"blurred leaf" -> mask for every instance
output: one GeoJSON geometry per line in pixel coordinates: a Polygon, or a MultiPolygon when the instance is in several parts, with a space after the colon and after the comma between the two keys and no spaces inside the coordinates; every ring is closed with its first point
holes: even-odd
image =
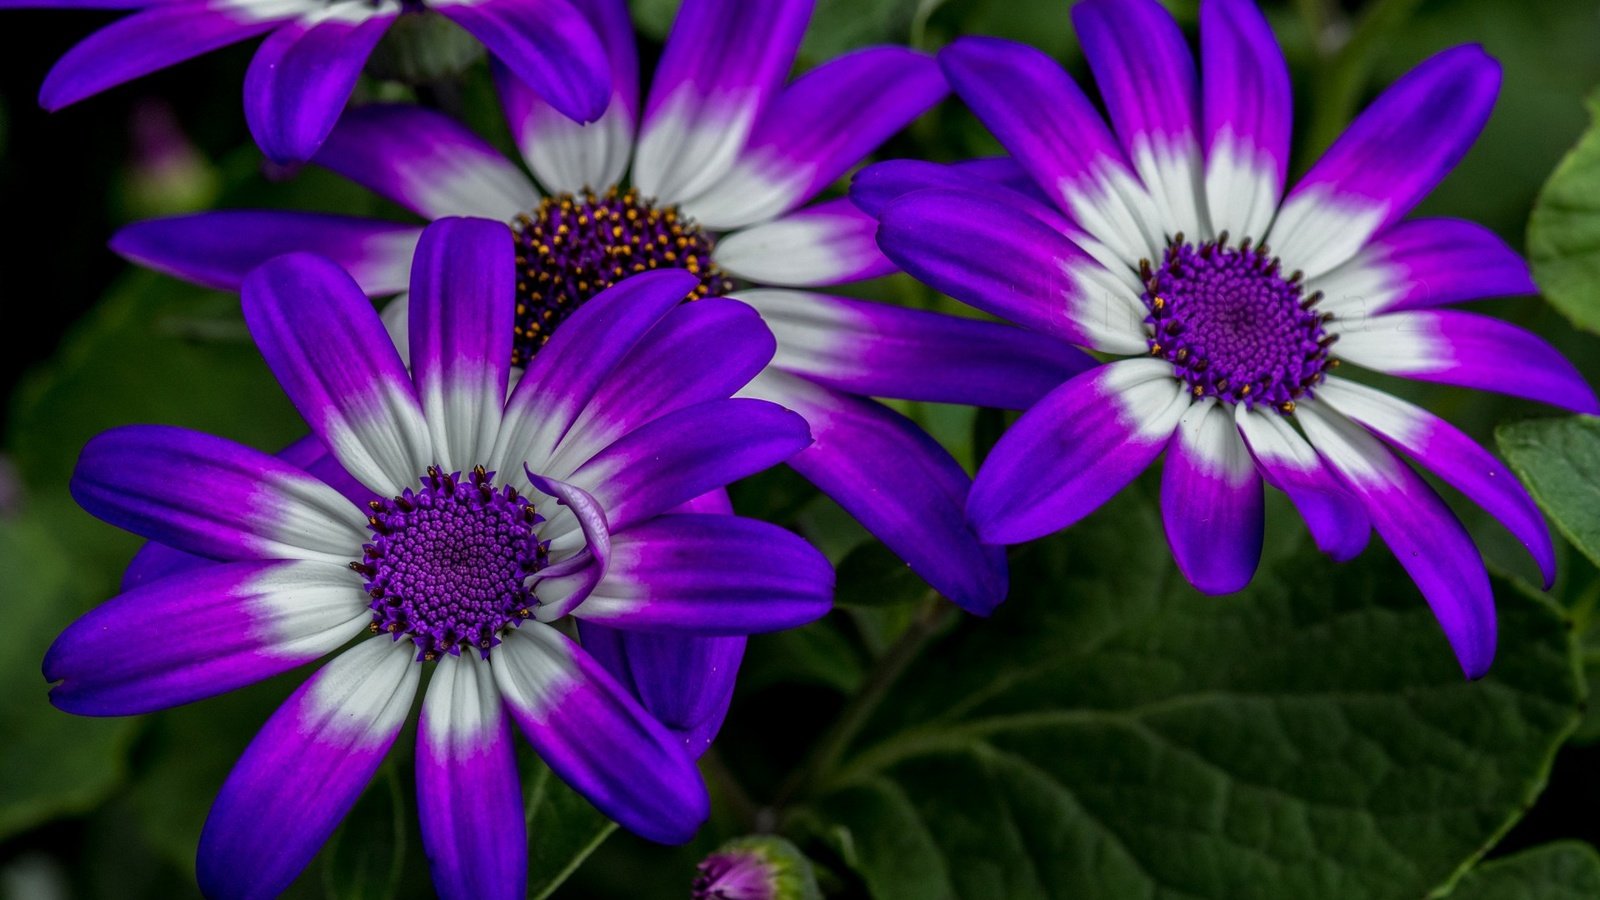
{"type": "Polygon", "coordinates": [[[201,831],[218,791],[245,748],[281,702],[306,679],[306,671],[298,670],[217,697],[154,714],[136,755],[138,762],[127,800],[145,841],[183,870],[192,869],[201,831]]]}
{"type": "Polygon", "coordinates": [[[235,297],[186,285],[151,272],[132,270],[101,304],[69,334],[56,358],[29,377],[17,394],[9,432],[16,463],[25,481],[37,487],[57,487],[66,481],[84,443],[96,433],[121,424],[148,422],[181,425],[223,435],[257,447],[275,450],[304,433],[304,426],[249,340],[235,297]]]}
{"type": "Polygon", "coordinates": [[[636,28],[640,33],[657,42],[664,41],[670,29],[681,0],[629,0],[631,15],[636,28]]]}
{"type": "Polygon", "coordinates": [[[1590,900],[1600,896],[1600,856],[1592,846],[1575,841],[1551,844],[1524,851],[1515,855],[1480,864],[1464,876],[1450,896],[1450,900],[1590,900]]]}
{"type": "Polygon", "coordinates": [[[1600,566],[1600,420],[1589,416],[1528,421],[1503,426],[1495,432],[1500,451],[1562,534],[1592,561],[1600,566]]]}
{"type": "Polygon", "coordinates": [[[371,54],[366,70],[376,77],[411,84],[423,84],[457,77],[484,57],[484,48],[480,41],[454,22],[440,14],[430,13],[423,15],[400,16],[387,31],[371,54]]]}
{"type": "Polygon", "coordinates": [[[65,626],[84,608],[100,586],[83,572],[80,561],[33,519],[0,522],[0,583],[5,586],[7,652],[0,654],[0,675],[8,687],[0,696],[0,784],[0,837],[6,837],[59,815],[87,810],[111,792],[124,778],[123,754],[139,722],[133,719],[77,717],[56,709],[49,703],[47,686],[39,672],[44,651],[65,626]]]}
{"type": "Polygon", "coordinates": [[[386,763],[335,832],[323,854],[322,874],[327,895],[335,900],[389,900],[395,896],[407,852],[406,817],[410,815],[406,798],[409,786],[403,788],[393,760],[386,763]]]}
{"type": "Polygon", "coordinates": [[[818,0],[801,52],[802,56],[816,65],[855,49],[874,44],[914,45],[920,24],[940,6],[945,0],[818,0]]]}
{"type": "Polygon", "coordinates": [[[1489,678],[1466,683],[1426,605],[1397,566],[1378,551],[1342,568],[1276,540],[1252,589],[1229,598],[1200,597],[1174,573],[1154,505],[1135,490],[1067,534],[1016,555],[1012,598],[982,627],[956,629],[930,647],[893,688],[795,827],[831,844],[879,898],[1120,898],[1154,896],[1237,900],[1418,898],[1444,883],[1514,823],[1544,783],[1555,751],[1577,723],[1582,694],[1570,625],[1554,608],[1500,586],[1500,658],[1489,678]]]}
{"type": "Polygon", "coordinates": [[[1600,80],[1600,17],[1592,0],[1429,0],[1417,9],[1404,28],[1392,33],[1377,55],[1370,92],[1395,80],[1424,59],[1455,45],[1478,42],[1502,65],[1503,83],[1490,123],[1454,172],[1419,207],[1416,214],[1460,216],[1488,225],[1516,245],[1523,240],[1530,208],[1549,174],[1588,126],[1583,100],[1600,80]]]}
{"type": "Polygon", "coordinates": [[[1581,141],[1556,169],[1540,195],[1529,222],[1528,245],[1535,276],[1546,298],[1581,328],[1600,333],[1600,90],[1588,100],[1593,123],[1581,141]]]}
{"type": "Polygon", "coordinates": [[[538,900],[551,896],[572,873],[617,827],[541,762],[534,760],[524,771],[529,842],[529,899],[538,900]]]}
{"type": "MultiPolygon", "coordinates": [[[[917,25],[942,4],[945,0],[817,0],[801,51],[802,57],[811,67],[849,51],[873,44],[909,44],[917,25]]],[[[635,24],[640,33],[655,41],[665,41],[682,0],[630,0],[629,4],[635,24]]]]}

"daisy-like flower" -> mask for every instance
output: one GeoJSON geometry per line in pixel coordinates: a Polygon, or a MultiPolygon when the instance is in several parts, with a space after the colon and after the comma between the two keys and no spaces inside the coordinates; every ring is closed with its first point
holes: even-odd
{"type": "Polygon", "coordinates": [[[438,891],[449,898],[521,897],[526,892],[527,836],[510,729],[514,722],[553,770],[624,827],[655,841],[686,841],[707,815],[708,800],[691,752],[556,623],[567,615],[645,634],[739,635],[808,623],[829,609],[833,572],[820,553],[784,528],[731,515],[677,511],[681,504],[785,459],[810,441],[803,419],[773,404],[729,396],[767,364],[775,345],[756,313],[733,300],[682,304],[697,280],[681,270],[646,273],[605,291],[576,313],[507,396],[515,269],[502,224],[461,218],[434,224],[421,238],[411,285],[411,374],[360,289],[334,262],[305,253],[278,258],[251,275],[242,290],[246,321],[269,367],[344,472],[337,487],[284,460],[210,435],[164,426],[128,426],[100,435],[85,448],[71,490],[99,518],[214,562],[151,581],[103,604],[66,629],[43,663],[57,707],[87,716],[141,714],[228,691],[314,660],[359,637],[297,690],[263,727],[226,781],[202,832],[197,867],[207,897],[273,897],[303,869],[352,805],[405,723],[424,668],[433,669],[420,714],[416,774],[422,833],[438,891]]]}
{"type": "MultiPolygon", "coordinates": [[[[505,110],[524,159],[544,191],[517,166],[449,116],[414,107],[378,106],[350,111],[314,160],[427,218],[468,214],[506,221],[518,249],[519,276],[514,365],[536,361],[544,342],[597,292],[627,274],[661,266],[684,266],[701,278],[695,296],[731,295],[758,309],[778,339],[775,362],[747,390],[804,414],[817,442],[790,463],[863,523],[943,594],[976,613],[990,611],[1006,594],[1004,555],[977,543],[962,513],[970,481],[953,458],[907,418],[866,397],[1024,406],[1093,362],[1081,352],[1018,328],[821,294],[810,289],[894,272],[873,241],[876,223],[844,198],[807,204],[874,148],[947,94],[947,85],[934,59],[904,48],[870,47],[829,62],[784,85],[811,11],[811,0],[688,0],[682,5],[639,119],[637,50],[623,5],[596,1],[583,7],[609,51],[616,94],[600,121],[583,127],[565,118],[515,79],[499,79],[505,110]]],[[[314,248],[339,260],[374,297],[399,292],[418,226],[353,217],[281,211],[222,211],[135,224],[114,238],[113,248],[137,262],[208,285],[231,289],[260,260],[288,250],[314,248]]],[[[386,317],[399,328],[403,304],[386,317]]]]}
{"type": "Polygon", "coordinates": [[[1463,433],[1422,408],[1336,374],[1342,362],[1408,378],[1494,390],[1586,412],[1599,412],[1594,394],[1571,365],[1541,339],[1501,321],[1441,307],[1459,301],[1536,292],[1523,260],[1487,230],[1465,221],[1402,218],[1458,162],[1487,121],[1499,84],[1499,66],[1475,45],[1448,50],[1423,63],[1380,97],[1284,197],[1292,98],[1286,65],[1264,18],[1249,0],[1203,0],[1200,11],[1201,80],[1177,22],[1154,0],[1084,0],[1071,13],[1115,131],[1109,130],[1070,76],[1038,49],[991,38],[958,39],[939,58],[955,89],[1012,155],[1017,166],[988,161],[961,168],[888,163],[857,178],[855,198],[881,216],[880,246],[910,273],[965,302],[1064,341],[1120,359],[1067,381],[1026,412],[997,445],[977,475],[967,512],[981,538],[1006,545],[1071,526],[1116,493],[1166,450],[1160,502],[1169,542],[1184,576],[1203,592],[1224,594],[1246,586],[1258,565],[1263,539],[1263,481],[1289,494],[1323,550],[1342,560],[1361,552],[1373,528],[1392,548],[1431,605],[1467,676],[1485,673],[1494,655],[1496,628],[1489,581],[1468,533],[1429,485],[1390,448],[1397,449],[1488,510],[1528,547],[1548,581],[1554,568],[1551,540],[1538,510],[1513,476],[1463,433]]]}
{"type": "Polygon", "coordinates": [[[453,21],[479,40],[494,58],[563,115],[592,122],[606,106],[611,92],[606,55],[597,36],[577,7],[592,0],[0,0],[0,8],[133,9],[138,11],[92,34],[62,57],[41,85],[40,104],[54,111],[131,80],[228,45],[266,34],[245,76],[244,101],[247,123],[263,152],[279,162],[304,161],[318,149],[336,123],[369,56],[392,25],[402,18],[436,14],[453,21]]]}

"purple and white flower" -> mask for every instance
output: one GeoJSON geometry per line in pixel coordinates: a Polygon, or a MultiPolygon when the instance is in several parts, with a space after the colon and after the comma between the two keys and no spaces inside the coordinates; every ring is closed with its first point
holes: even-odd
{"type": "MultiPolygon", "coordinates": [[[[944,595],[975,613],[990,612],[1007,592],[1004,553],[977,543],[962,512],[971,481],[953,458],[910,420],[868,397],[1025,407],[1093,362],[1083,353],[1023,329],[818,293],[814,288],[893,273],[874,241],[875,222],[845,198],[810,202],[877,146],[947,94],[947,85],[934,59],[901,47],[870,47],[828,62],[785,84],[811,11],[812,0],[688,0],[682,5],[640,116],[638,57],[630,21],[619,3],[579,3],[608,48],[616,94],[600,120],[584,127],[568,120],[515,79],[499,78],[505,112],[532,177],[462,125],[441,113],[403,105],[352,109],[314,160],[428,219],[453,215],[489,216],[510,224],[526,274],[518,282],[515,364],[535,359],[543,341],[598,290],[631,272],[679,264],[701,276],[696,296],[734,296],[758,310],[778,339],[777,357],[747,391],[803,413],[817,442],[790,462],[863,523],[944,595]]],[[[117,234],[112,246],[131,260],[211,286],[235,289],[248,269],[279,252],[314,248],[340,261],[373,297],[401,292],[418,225],[354,217],[283,211],[224,211],[139,223],[117,234]]],[[[401,328],[403,303],[387,318],[401,328]]]]}
{"type": "Polygon", "coordinates": [[[138,11],[94,33],[65,54],[48,75],[40,91],[40,105],[54,111],[131,80],[237,42],[266,35],[247,72],[244,87],[245,116],[252,133],[266,155],[280,162],[302,161],[314,154],[337,122],[370,55],[391,26],[402,17],[437,14],[450,20],[479,40],[498,63],[563,116],[592,122],[608,104],[611,92],[606,52],[578,5],[590,0],[0,0],[0,8],[129,9],[138,11]]]}
{"type": "Polygon", "coordinates": [[[890,258],[924,281],[970,304],[1064,342],[1120,359],[1066,381],[1026,412],[994,449],[976,478],[967,513],[982,539],[1007,545],[1066,528],[1098,507],[1166,451],[1160,501],[1169,542],[1184,576],[1208,594],[1238,591],[1254,577],[1263,541],[1263,482],[1288,493],[1322,549],[1341,560],[1360,553],[1374,527],[1420,586],[1468,676],[1482,675],[1492,662],[1496,638],[1492,594],[1481,558],[1461,523],[1394,447],[1492,513],[1528,548],[1549,582],[1555,561],[1547,526],[1519,482],[1468,436],[1420,407],[1335,374],[1342,362],[1393,375],[1497,391],[1585,412],[1600,412],[1594,394],[1570,363],[1535,335],[1490,317],[1443,308],[1447,303],[1536,292],[1523,260],[1488,230],[1465,221],[1402,218],[1455,166],[1487,121],[1501,80],[1497,64],[1475,45],[1450,49],[1426,61],[1383,94],[1285,195],[1292,99],[1287,66],[1264,18],[1250,0],[1203,0],[1200,9],[1201,78],[1179,26],[1155,0],[1083,0],[1071,12],[1113,127],[1058,64],[1034,48],[993,38],[961,38],[939,56],[953,86],[1013,157],[947,167],[907,162],[873,167],[857,178],[854,199],[881,218],[879,244],[890,258]]]}
{"type": "Polygon", "coordinates": [[[554,624],[565,616],[642,636],[735,636],[807,623],[829,610],[833,573],[825,558],[788,530],[726,513],[682,512],[681,505],[792,456],[811,440],[801,417],[766,401],[730,397],[769,363],[774,342],[756,312],[727,298],[684,304],[697,279],[676,269],[642,274],[598,294],[554,335],[514,388],[509,386],[515,265],[501,223],[458,218],[433,224],[421,237],[410,288],[410,373],[366,297],[345,272],[326,258],[301,253],[268,261],[243,284],[244,317],[267,363],[343,474],[331,483],[290,462],[218,437],[167,426],[123,426],[89,442],[72,481],[73,496],[97,517],[207,561],[140,584],[78,619],[50,648],[43,667],[56,706],[83,715],[134,715],[212,696],[305,664],[362,637],[312,676],[271,718],[227,778],[204,829],[197,863],[201,888],[211,897],[272,896],[292,881],[351,807],[406,721],[425,661],[436,663],[422,706],[417,747],[418,810],[437,889],[446,897],[519,897],[526,891],[527,833],[510,737],[514,723],[553,770],[624,827],[655,841],[686,841],[707,815],[708,799],[689,746],[653,717],[592,655],[554,624]]]}

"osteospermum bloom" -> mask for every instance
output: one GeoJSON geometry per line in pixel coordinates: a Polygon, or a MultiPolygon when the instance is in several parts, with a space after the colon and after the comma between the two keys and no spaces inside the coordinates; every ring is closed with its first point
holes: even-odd
{"type": "Polygon", "coordinates": [[[1062,340],[1121,359],[1069,380],[1028,410],[995,447],[976,478],[967,513],[981,537],[999,543],[1023,542],[1071,525],[1117,492],[1166,450],[1160,502],[1168,539],[1182,572],[1201,591],[1224,594],[1248,584],[1259,562],[1263,537],[1263,481],[1289,493],[1322,549],[1343,560],[1361,552],[1372,528],[1389,544],[1431,605],[1468,676],[1481,675],[1492,661],[1497,626],[1485,567],[1466,531],[1430,486],[1389,448],[1397,448],[1496,516],[1529,548],[1548,582],[1555,566],[1548,529],[1524,489],[1492,456],[1451,425],[1411,403],[1335,374],[1343,362],[1398,376],[1499,391],[1586,412],[1597,412],[1595,396],[1568,362],[1535,335],[1489,317],[1440,308],[1453,302],[1536,291],[1523,260],[1487,230],[1464,221],[1402,218],[1463,156],[1489,116],[1499,82],[1498,65],[1474,45],[1441,52],[1396,83],[1359,117],[1285,197],[1291,94],[1286,65],[1263,16],[1248,0],[1204,0],[1200,11],[1201,79],[1176,21],[1154,0],[1085,0],[1071,12],[1113,126],[1109,131],[1071,77],[1039,50],[994,38],[961,38],[939,57],[953,86],[1021,166],[991,160],[950,168],[888,163],[857,178],[857,201],[881,214],[880,246],[908,271],[963,301],[1062,340]]]}
{"type": "MultiPolygon", "coordinates": [[[[876,223],[844,198],[810,202],[865,155],[945,95],[948,89],[934,59],[904,48],[869,47],[824,64],[785,84],[812,8],[811,0],[688,0],[681,7],[639,118],[637,50],[624,4],[598,1],[584,7],[609,51],[616,95],[600,121],[584,127],[562,117],[516,80],[501,78],[500,89],[513,134],[535,179],[456,121],[439,113],[404,105],[352,109],[314,160],[423,216],[476,215],[505,221],[516,242],[520,267],[514,362],[523,366],[597,290],[630,273],[665,265],[685,267],[701,276],[695,296],[732,295],[758,309],[779,341],[775,363],[747,389],[805,415],[817,442],[791,462],[944,594],[971,611],[988,612],[1005,596],[1004,554],[979,544],[965,525],[963,508],[970,481],[951,455],[905,417],[866,397],[1025,406],[1091,361],[1078,351],[1018,328],[822,294],[808,289],[894,272],[873,241],[876,223]]],[[[343,216],[277,211],[225,211],[140,223],[116,236],[112,247],[134,261],[211,286],[233,288],[253,265],[285,250],[314,248],[339,260],[374,297],[399,292],[418,225],[343,216]]],[[[388,318],[402,331],[403,303],[388,318]]]]}
{"type": "Polygon", "coordinates": [[[708,801],[691,752],[555,622],[568,615],[644,634],[740,635],[807,622],[827,612],[833,576],[826,560],[799,537],[776,526],[736,516],[676,511],[680,505],[788,457],[809,442],[803,419],[770,403],[728,396],[766,364],[774,345],[756,313],[729,299],[683,305],[696,279],[680,270],[644,274],[606,291],[573,316],[507,397],[513,273],[511,249],[498,222],[445,220],[423,234],[410,292],[412,370],[409,374],[365,296],[335,263],[305,253],[272,260],[245,282],[244,317],[270,368],[342,470],[337,487],[282,459],[205,434],[164,426],[124,426],[86,446],[71,488],[87,511],[148,538],[216,561],[150,581],[87,613],[56,640],[43,665],[56,706],[83,715],[132,715],[211,696],[301,665],[362,637],[311,677],[267,722],[227,779],[202,832],[197,869],[208,897],[274,896],[305,866],[355,801],[405,722],[424,667],[433,668],[416,741],[419,815],[436,886],[445,897],[520,897],[526,892],[527,834],[509,726],[517,724],[550,768],[623,826],[654,841],[686,841],[707,815],[708,801]],[[686,337],[716,336],[720,353],[704,354],[686,337]]]}
{"type": "Polygon", "coordinates": [[[251,132],[266,155],[284,162],[304,160],[313,154],[337,121],[369,56],[392,25],[401,18],[437,14],[455,22],[480,41],[499,64],[534,90],[563,115],[590,122],[604,109],[610,96],[609,69],[598,37],[577,7],[595,0],[0,0],[0,8],[134,9],[139,11],[98,31],[70,50],[48,74],[40,91],[40,104],[53,111],[131,80],[210,51],[266,34],[247,71],[244,86],[245,115],[251,132]]]}

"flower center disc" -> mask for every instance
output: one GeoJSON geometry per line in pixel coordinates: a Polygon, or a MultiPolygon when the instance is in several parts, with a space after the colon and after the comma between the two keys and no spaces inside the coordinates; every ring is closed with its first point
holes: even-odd
{"type": "Polygon", "coordinates": [[[1248,238],[1237,247],[1229,247],[1225,233],[1220,240],[1196,245],[1183,242],[1181,235],[1169,246],[1159,267],[1141,266],[1149,315],[1145,318],[1151,355],[1167,359],[1195,397],[1211,396],[1228,403],[1267,404],[1285,413],[1293,411],[1295,400],[1319,384],[1332,364],[1326,349],[1338,336],[1325,333],[1324,326],[1329,317],[1313,311],[1322,294],[1303,297],[1300,276],[1281,277],[1279,261],[1263,247],[1252,248],[1248,238]]]}
{"type": "Polygon", "coordinates": [[[712,261],[713,239],[674,206],[657,206],[634,190],[620,191],[614,187],[604,193],[560,194],[545,198],[533,212],[518,216],[511,224],[516,239],[518,276],[513,365],[525,366],[549,338],[555,328],[587,300],[627,276],[666,266],[687,269],[701,279],[691,299],[727,294],[733,285],[712,261]]]}
{"type": "Polygon", "coordinates": [[[409,635],[419,649],[419,660],[430,660],[445,652],[459,654],[462,648],[477,647],[485,658],[504,632],[529,616],[537,601],[524,582],[544,565],[548,555],[533,531],[541,520],[530,503],[509,486],[494,489],[491,474],[479,466],[464,478],[430,467],[420,490],[407,489],[399,498],[372,501],[369,522],[372,539],[364,548],[363,559],[350,567],[365,576],[373,614],[371,631],[409,635]]]}

